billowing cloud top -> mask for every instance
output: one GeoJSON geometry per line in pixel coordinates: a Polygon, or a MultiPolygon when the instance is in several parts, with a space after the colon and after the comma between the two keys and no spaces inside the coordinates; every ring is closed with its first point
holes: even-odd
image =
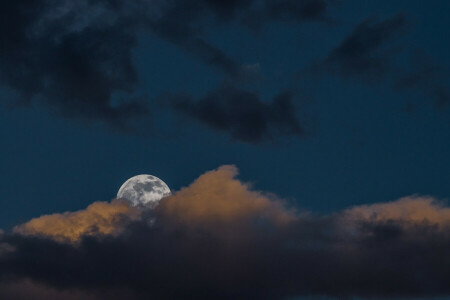
{"type": "Polygon", "coordinates": [[[247,185],[234,178],[238,172],[237,168],[233,166],[223,166],[215,170],[211,171],[202,175],[188,187],[182,189],[173,196],[166,199],[160,205],[159,210],[174,219],[185,224],[218,223],[234,223],[249,219],[249,217],[263,217],[273,222],[280,223],[287,222],[294,219],[294,214],[286,209],[280,202],[275,199],[271,199],[266,195],[259,192],[251,191],[247,185]]]}
{"type": "Polygon", "coordinates": [[[0,236],[0,298],[16,295],[18,299],[27,299],[32,295],[47,295],[56,299],[139,299],[143,298],[170,299],[284,299],[314,295],[325,295],[331,297],[364,297],[375,298],[444,296],[450,294],[447,279],[450,275],[450,208],[431,197],[410,196],[391,202],[357,206],[327,215],[317,215],[290,209],[285,202],[275,196],[252,190],[250,186],[236,179],[237,167],[223,166],[202,175],[189,186],[162,200],[156,209],[138,210],[121,201],[97,202],[81,211],[43,216],[16,227],[12,233],[5,233],[0,236]]]}

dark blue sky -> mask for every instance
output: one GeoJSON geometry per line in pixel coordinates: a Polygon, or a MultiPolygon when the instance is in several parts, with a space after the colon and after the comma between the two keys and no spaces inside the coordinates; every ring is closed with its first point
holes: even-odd
{"type": "MultiPolygon", "coordinates": [[[[139,121],[137,134],[112,129],[101,119],[61,113],[56,101],[45,101],[46,92],[34,92],[32,104],[19,103],[15,100],[21,89],[5,81],[1,91],[0,122],[1,191],[0,228],[6,228],[43,214],[80,209],[95,201],[106,201],[112,199],[123,182],[133,175],[147,173],[161,177],[174,191],[189,184],[200,174],[224,164],[234,164],[239,168],[241,180],[252,182],[257,189],[275,193],[294,202],[300,207],[319,212],[328,212],[358,204],[386,201],[413,194],[432,195],[442,199],[449,198],[450,112],[444,101],[433,93],[437,90],[448,92],[448,75],[450,44],[448,37],[450,1],[343,1],[329,7],[326,20],[276,20],[262,23],[259,28],[249,28],[234,20],[203,26],[202,38],[225,53],[240,65],[251,69],[255,78],[231,79],[234,75],[204,61],[206,54],[193,46],[194,50],[157,31],[141,31],[138,36],[138,43],[132,49],[132,62],[139,79],[132,93],[152,108],[149,114],[139,121]],[[263,103],[268,103],[282,91],[290,91],[303,134],[273,131],[271,138],[261,141],[237,137],[205,120],[200,107],[189,106],[184,115],[176,112],[168,104],[184,95],[189,99],[204,99],[212,91],[219,89],[217,94],[226,93],[218,87],[231,85],[258,95],[263,103]],[[378,63],[375,68],[353,70],[352,61],[338,49],[356,31],[355,26],[369,19],[369,28],[381,29],[382,46],[370,55],[378,63]],[[404,89],[394,88],[403,78],[419,73],[424,75],[404,89]],[[437,70],[430,73],[415,72],[415,63],[437,70]],[[383,24],[395,33],[391,38],[384,30],[383,24]],[[406,24],[395,25],[399,13],[406,24]]],[[[44,76],[52,66],[43,64],[41,71],[44,76]]],[[[263,116],[276,119],[262,106],[263,116]]],[[[121,98],[120,93],[114,95],[111,102],[121,98]]],[[[65,101],[63,94],[57,94],[59,101],[65,101]]]]}

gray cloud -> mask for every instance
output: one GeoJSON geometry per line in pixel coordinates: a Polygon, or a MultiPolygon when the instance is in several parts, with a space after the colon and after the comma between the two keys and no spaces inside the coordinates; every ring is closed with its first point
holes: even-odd
{"type": "Polygon", "coordinates": [[[323,65],[329,72],[343,76],[374,81],[386,76],[390,72],[392,72],[392,60],[395,53],[391,43],[400,37],[406,32],[408,23],[404,15],[398,14],[390,18],[380,21],[373,18],[367,19],[356,26],[353,30],[336,48],[332,50],[328,57],[324,60],[323,65]]]}
{"type": "Polygon", "coordinates": [[[427,98],[432,100],[438,108],[444,107],[450,102],[449,75],[447,68],[431,59],[420,50],[412,50],[400,42],[411,30],[411,23],[404,14],[400,13],[385,19],[369,18],[356,25],[352,32],[348,35],[329,53],[327,57],[315,63],[313,67],[314,72],[325,73],[362,82],[366,84],[378,84],[385,81],[394,91],[410,91],[419,92],[427,98]],[[405,66],[401,64],[401,59],[409,58],[405,66]]]}
{"type": "Polygon", "coordinates": [[[303,125],[296,115],[296,111],[293,102],[293,94],[290,92],[284,92],[279,94],[270,102],[263,102],[257,93],[250,92],[239,89],[233,86],[226,85],[220,87],[197,101],[188,96],[168,96],[169,101],[173,109],[177,112],[187,116],[200,122],[215,130],[228,134],[232,139],[252,143],[261,143],[279,136],[304,136],[305,132],[303,125]]]}
{"type": "Polygon", "coordinates": [[[326,13],[327,5],[323,0],[312,0],[296,2],[285,0],[280,2],[247,0],[243,1],[202,0],[188,1],[183,0],[163,1],[85,0],[81,1],[28,0],[24,1],[3,1],[0,5],[0,12],[3,22],[0,32],[0,84],[17,91],[20,97],[13,103],[27,104],[38,102],[65,117],[93,121],[99,121],[125,132],[132,130],[134,120],[150,115],[151,109],[137,92],[139,82],[137,73],[132,61],[132,51],[137,43],[138,34],[149,31],[172,43],[201,61],[216,68],[233,80],[240,80],[247,77],[246,68],[204,38],[203,33],[205,28],[225,22],[237,21],[246,16],[255,14],[255,6],[260,11],[282,15],[288,12],[289,17],[300,20],[313,20],[326,13]],[[295,10],[286,9],[297,6],[295,10]]]}

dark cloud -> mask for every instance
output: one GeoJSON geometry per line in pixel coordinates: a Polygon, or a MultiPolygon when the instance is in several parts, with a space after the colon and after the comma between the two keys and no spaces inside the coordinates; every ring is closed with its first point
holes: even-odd
{"type": "MultiPolygon", "coordinates": [[[[10,249],[0,254],[0,295],[7,295],[22,285],[22,295],[29,289],[36,293],[51,292],[51,294],[94,295],[95,299],[109,299],[105,291],[120,291],[128,293],[127,299],[288,299],[305,296],[322,295],[333,297],[393,298],[446,296],[450,294],[447,282],[450,275],[450,208],[429,197],[408,197],[392,202],[359,206],[329,215],[320,216],[295,211],[286,207],[286,203],[274,196],[251,190],[249,186],[235,179],[237,169],[231,166],[224,166],[199,177],[194,183],[162,201],[155,211],[146,212],[138,219],[114,223],[122,228],[119,234],[93,234],[91,230],[78,237],[77,242],[62,240],[50,233],[36,231],[32,234],[6,234],[1,237],[1,245],[10,249]]],[[[67,232],[78,227],[65,226],[74,218],[73,214],[53,215],[61,219],[67,232]]],[[[80,210],[78,219],[85,213],[80,210]]]]}
{"type": "Polygon", "coordinates": [[[112,15],[111,11],[122,7],[115,7],[112,2],[96,3],[97,11],[89,2],[47,1],[26,0],[18,2],[1,2],[0,7],[3,23],[0,40],[2,51],[0,57],[0,76],[3,84],[19,92],[21,103],[39,101],[46,104],[50,109],[68,117],[73,117],[91,120],[100,120],[120,129],[127,129],[127,119],[148,113],[147,107],[139,101],[130,96],[122,104],[119,98],[114,104],[113,93],[132,93],[137,83],[137,75],[131,61],[131,49],[136,43],[136,37],[133,31],[135,25],[131,18],[120,15],[112,15]]]}
{"type": "Polygon", "coordinates": [[[278,136],[301,136],[305,133],[303,126],[298,119],[295,113],[295,109],[292,102],[293,98],[293,94],[289,92],[283,92],[278,95],[270,102],[263,102],[257,93],[245,91],[232,86],[222,86],[197,101],[187,96],[172,96],[168,97],[172,107],[175,111],[201,122],[213,129],[227,133],[233,139],[251,143],[260,143],[278,136]]]}
{"type": "Polygon", "coordinates": [[[355,27],[351,34],[346,37],[329,55],[321,64],[326,70],[334,74],[346,77],[352,77],[366,80],[370,82],[376,81],[392,71],[392,61],[396,51],[392,44],[394,42],[406,32],[408,23],[404,15],[398,14],[390,18],[380,21],[374,18],[366,19],[355,27]]]}
{"type": "Polygon", "coordinates": [[[314,0],[286,1],[267,0],[266,3],[267,7],[266,8],[268,13],[272,18],[279,19],[288,18],[300,20],[320,20],[325,19],[329,5],[329,1],[321,0],[314,0]]]}
{"type": "Polygon", "coordinates": [[[411,91],[418,92],[435,102],[436,107],[445,107],[450,101],[449,78],[450,78],[448,70],[440,64],[435,62],[420,50],[413,51],[400,42],[410,30],[411,23],[404,14],[399,13],[393,17],[382,20],[375,18],[366,19],[355,27],[351,33],[342,40],[340,44],[331,51],[327,57],[313,65],[313,71],[321,73],[326,72],[333,75],[352,79],[370,84],[385,82],[395,91],[411,91]]]}
{"type": "Polygon", "coordinates": [[[236,9],[243,5],[234,1],[225,4],[220,1],[173,1],[172,3],[165,5],[162,12],[155,18],[146,19],[147,25],[160,37],[176,45],[194,56],[205,63],[213,66],[225,73],[227,75],[234,78],[238,75],[241,66],[220,49],[212,45],[202,37],[205,24],[205,19],[212,14],[220,19],[224,19],[228,20],[233,18],[236,9]]]}
{"type": "Polygon", "coordinates": [[[448,69],[432,60],[420,51],[417,51],[411,56],[409,64],[410,68],[408,72],[405,72],[398,77],[394,83],[394,89],[405,91],[418,91],[424,93],[426,97],[433,99],[436,107],[441,108],[448,105],[450,102],[450,74],[448,69]]]}
{"type": "Polygon", "coordinates": [[[263,5],[255,8],[245,16],[243,22],[251,27],[255,27],[258,28],[269,20],[272,21],[295,21],[299,22],[306,21],[318,21],[328,23],[331,21],[328,10],[333,3],[333,1],[319,0],[283,0],[279,1],[275,0],[265,0],[263,5]]]}
{"type": "Polygon", "coordinates": [[[207,41],[203,36],[204,30],[218,23],[235,21],[249,14],[254,14],[255,5],[264,11],[280,16],[289,10],[289,15],[301,19],[309,20],[321,15],[326,6],[323,1],[301,1],[302,5],[289,1],[276,2],[247,0],[240,1],[205,0],[187,1],[182,0],[166,1],[161,0],[153,1],[87,0],[80,1],[27,0],[23,1],[3,1],[0,5],[2,24],[0,31],[0,84],[19,92],[19,99],[13,103],[29,104],[34,101],[45,104],[49,109],[66,117],[103,122],[121,130],[130,130],[137,117],[147,116],[151,110],[137,93],[138,81],[137,73],[132,61],[132,49],[136,46],[138,35],[148,30],[165,39],[202,61],[220,70],[228,77],[234,80],[241,80],[251,76],[246,68],[218,48],[207,41]],[[295,10],[287,9],[297,7],[295,10]]]}
{"type": "Polygon", "coordinates": [[[15,280],[0,283],[0,298],[10,300],[27,300],[31,299],[40,300],[90,300],[109,299],[113,300],[126,299],[135,299],[135,296],[131,292],[118,289],[111,287],[107,290],[88,292],[75,289],[66,289],[62,290],[45,284],[33,282],[33,281],[24,279],[26,280],[14,281],[15,280]]]}
{"type": "Polygon", "coordinates": [[[256,16],[265,18],[259,18],[259,21],[264,22],[272,20],[289,20],[304,21],[308,20],[317,21],[322,21],[328,18],[328,13],[329,7],[333,5],[337,1],[319,0],[265,0],[261,1],[247,0],[241,1],[205,0],[205,3],[213,7],[216,14],[224,18],[239,15],[240,12],[244,18],[250,18],[250,19],[256,16]]]}

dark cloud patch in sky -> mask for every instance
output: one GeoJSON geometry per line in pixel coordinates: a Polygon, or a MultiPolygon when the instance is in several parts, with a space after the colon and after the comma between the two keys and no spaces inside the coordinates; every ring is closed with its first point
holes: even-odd
{"type": "Polygon", "coordinates": [[[114,104],[113,94],[117,92],[132,94],[137,84],[137,75],[131,60],[131,49],[137,43],[132,20],[124,16],[110,16],[108,4],[105,2],[96,12],[88,10],[94,7],[84,7],[82,2],[75,4],[67,2],[56,3],[49,1],[37,1],[30,0],[23,2],[2,2],[0,9],[4,23],[1,34],[2,53],[0,57],[1,75],[3,84],[18,91],[21,103],[29,103],[36,100],[46,104],[50,109],[65,116],[91,120],[100,120],[119,129],[127,130],[128,119],[147,114],[149,108],[129,95],[123,103],[118,98],[114,104]],[[109,15],[113,20],[106,20],[109,15]]]}
{"type": "Polygon", "coordinates": [[[203,38],[202,34],[204,30],[205,21],[208,17],[215,16],[220,20],[224,20],[228,21],[233,19],[236,9],[242,6],[246,7],[245,3],[239,3],[232,1],[228,3],[224,3],[221,1],[175,1],[163,6],[162,11],[154,18],[150,18],[144,17],[146,23],[158,36],[176,45],[193,56],[207,64],[215,67],[230,77],[236,77],[240,69],[240,64],[235,61],[220,49],[214,46],[203,38]]]}
{"type": "Polygon", "coordinates": [[[215,130],[227,133],[233,139],[251,143],[260,143],[269,140],[278,136],[304,136],[304,127],[301,123],[296,114],[293,102],[293,94],[290,92],[284,92],[279,94],[270,102],[263,102],[257,93],[242,90],[232,86],[222,86],[200,99],[196,101],[187,96],[168,96],[172,108],[177,112],[199,121],[202,123],[215,130]]]}
{"type": "Polygon", "coordinates": [[[18,92],[22,104],[36,101],[43,103],[53,111],[68,117],[89,120],[100,121],[119,129],[128,130],[130,121],[149,114],[150,109],[136,92],[139,84],[137,73],[132,61],[132,49],[136,46],[138,33],[149,30],[207,64],[215,67],[224,73],[226,77],[239,81],[249,77],[248,69],[227,55],[224,51],[208,42],[203,36],[204,30],[218,23],[235,21],[245,15],[254,13],[254,6],[261,6],[263,11],[270,12],[278,16],[286,13],[299,19],[313,19],[325,9],[323,1],[302,1],[300,5],[290,1],[275,2],[266,0],[261,3],[252,0],[242,1],[202,0],[192,1],[139,1],[135,2],[98,0],[94,1],[45,1],[27,0],[19,2],[3,2],[0,6],[3,23],[1,31],[0,77],[2,84],[18,92]]]}
{"type": "Polygon", "coordinates": [[[267,0],[267,9],[271,16],[277,19],[282,19],[283,17],[295,19],[300,20],[320,20],[324,18],[327,11],[328,6],[328,2],[323,0],[314,0],[292,1],[283,1],[267,0]]]}
{"type": "Polygon", "coordinates": [[[352,77],[358,79],[362,79],[371,82],[377,81],[384,78],[388,73],[393,71],[392,66],[392,59],[396,52],[391,42],[394,42],[406,32],[408,23],[404,15],[398,14],[390,18],[380,21],[373,18],[366,19],[355,27],[350,35],[347,36],[329,55],[323,62],[323,67],[331,73],[346,77],[352,77]]]}
{"type": "Polygon", "coordinates": [[[301,1],[285,0],[280,1],[272,0],[266,0],[265,3],[266,5],[264,14],[267,19],[280,20],[285,20],[308,21],[306,20],[315,21],[325,21],[328,17],[327,13],[330,5],[330,1],[322,0],[299,0],[301,1]]]}
{"type": "Polygon", "coordinates": [[[394,89],[404,91],[418,91],[424,93],[425,96],[434,100],[436,107],[441,108],[446,107],[450,102],[450,72],[444,66],[440,65],[422,53],[422,51],[416,51],[411,57],[409,62],[410,70],[399,76],[394,83],[394,89]]]}
{"type": "Polygon", "coordinates": [[[259,28],[268,21],[295,21],[299,22],[308,21],[313,21],[329,23],[332,18],[328,15],[330,6],[332,6],[332,1],[320,0],[283,0],[279,1],[275,0],[265,0],[261,6],[255,5],[252,10],[247,13],[243,19],[242,22],[252,28],[259,28]]]}
{"type": "Polygon", "coordinates": [[[441,108],[447,105],[450,101],[449,79],[448,70],[430,59],[420,50],[413,50],[399,42],[404,38],[411,28],[411,23],[404,14],[400,13],[392,17],[382,20],[375,18],[369,18],[358,24],[349,35],[344,38],[339,45],[332,50],[326,58],[313,65],[314,72],[326,72],[332,75],[348,78],[370,84],[377,84],[384,81],[395,91],[411,91],[420,92],[435,103],[436,107],[441,108]],[[406,58],[410,58],[405,64],[400,62],[406,58]]]}
{"type": "Polygon", "coordinates": [[[237,1],[209,0],[198,0],[194,1],[176,1],[164,6],[163,12],[156,18],[146,19],[149,25],[161,37],[173,43],[202,61],[219,69],[231,78],[240,81],[247,71],[244,65],[237,62],[221,50],[210,43],[202,37],[204,32],[212,26],[228,22],[237,21],[242,24],[261,25],[275,20],[282,21],[324,21],[329,3],[323,0],[309,0],[293,1],[289,0],[275,1],[270,0],[258,1],[253,0],[237,1]]]}

